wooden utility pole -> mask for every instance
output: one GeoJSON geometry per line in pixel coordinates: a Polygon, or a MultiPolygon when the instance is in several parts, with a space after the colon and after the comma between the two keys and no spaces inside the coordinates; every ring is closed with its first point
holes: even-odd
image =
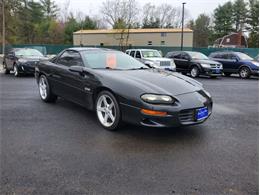
{"type": "Polygon", "coordinates": [[[181,38],[181,50],[183,50],[183,41],[184,27],[184,13],[185,9],[184,11],[184,5],[187,3],[183,2],[182,5],[182,25],[181,38]]]}
{"type": "Polygon", "coordinates": [[[3,26],[2,31],[2,54],[4,54],[5,50],[5,9],[4,0],[2,0],[2,28],[3,26]]]}

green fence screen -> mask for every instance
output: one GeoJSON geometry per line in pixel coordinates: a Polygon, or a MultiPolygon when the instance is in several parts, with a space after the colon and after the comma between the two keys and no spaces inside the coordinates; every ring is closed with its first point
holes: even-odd
{"type": "MultiPolygon", "coordinates": [[[[74,47],[73,45],[60,45],[42,44],[44,45],[38,44],[24,44],[20,45],[7,45],[6,47],[6,51],[7,51],[11,48],[16,48],[16,47],[20,48],[27,47],[38,49],[40,51],[45,55],[50,54],[56,54],[67,48],[74,47]]],[[[237,51],[245,53],[252,57],[258,56],[259,52],[259,48],[199,48],[185,47],[187,48],[183,48],[183,50],[190,51],[196,51],[206,54],[204,55],[208,55],[212,52],[219,51],[228,51],[226,50],[233,51],[237,51]]],[[[176,51],[180,50],[180,47],[176,47],[156,46],[133,46],[130,48],[138,48],[151,49],[155,49],[161,51],[164,56],[167,52],[172,51],[176,51]]],[[[120,50],[120,46],[104,46],[102,47],[118,50],[120,50]]],[[[102,46],[98,46],[88,45],[84,47],[100,47],[102,46]]],[[[2,49],[0,46],[0,51],[2,51],[2,49]]]]}

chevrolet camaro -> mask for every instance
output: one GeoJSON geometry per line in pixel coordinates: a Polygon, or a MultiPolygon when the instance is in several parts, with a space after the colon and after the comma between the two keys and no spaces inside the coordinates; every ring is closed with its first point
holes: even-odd
{"type": "Polygon", "coordinates": [[[45,102],[54,102],[60,97],[81,105],[96,112],[97,118],[100,124],[106,129],[111,130],[115,130],[119,128],[123,122],[150,127],[175,127],[189,125],[194,125],[202,123],[211,115],[212,109],[212,97],[202,86],[202,84],[190,78],[178,73],[148,67],[130,56],[119,51],[97,48],[83,48],[70,48],[63,51],[54,58],[49,61],[43,61],[37,64],[35,71],[35,75],[39,88],[39,92],[41,99],[45,102]]]}
{"type": "Polygon", "coordinates": [[[14,76],[18,77],[19,76],[27,74],[29,74],[33,75],[35,71],[35,67],[37,63],[41,60],[46,60],[49,58],[44,57],[42,53],[35,49],[27,48],[15,48],[11,50],[4,56],[3,62],[4,70],[5,70],[5,74],[9,74],[11,70],[12,71],[14,72],[14,76]]]}

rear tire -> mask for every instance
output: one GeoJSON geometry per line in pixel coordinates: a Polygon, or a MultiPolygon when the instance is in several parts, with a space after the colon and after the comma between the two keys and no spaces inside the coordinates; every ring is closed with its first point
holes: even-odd
{"type": "Polygon", "coordinates": [[[46,76],[45,75],[41,75],[39,79],[38,85],[39,87],[39,91],[41,99],[45,102],[56,102],[57,98],[57,96],[52,93],[49,83],[46,76]]]}
{"type": "Polygon", "coordinates": [[[191,77],[195,78],[199,76],[200,72],[198,67],[196,66],[192,66],[191,70],[190,71],[191,77]]]}
{"type": "Polygon", "coordinates": [[[4,73],[6,74],[10,74],[10,70],[8,70],[5,64],[5,62],[3,62],[4,73]]]}
{"type": "Polygon", "coordinates": [[[115,97],[111,92],[107,91],[101,91],[98,95],[96,101],[95,107],[97,116],[97,118],[102,127],[106,129],[106,130],[113,131],[117,130],[121,125],[122,124],[121,119],[121,113],[119,105],[115,97]]]}
{"type": "Polygon", "coordinates": [[[246,79],[250,77],[251,73],[250,69],[247,67],[242,67],[239,71],[239,76],[244,79],[246,79]]]}

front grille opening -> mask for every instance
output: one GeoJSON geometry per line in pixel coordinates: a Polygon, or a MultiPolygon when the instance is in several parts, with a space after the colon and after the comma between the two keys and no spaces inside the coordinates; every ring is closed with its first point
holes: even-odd
{"type": "Polygon", "coordinates": [[[171,64],[171,62],[169,61],[161,61],[160,64],[160,66],[170,66],[171,64]]]}
{"type": "Polygon", "coordinates": [[[180,112],[179,115],[179,119],[181,123],[185,123],[194,122],[195,120],[195,110],[184,110],[180,112]]]}

